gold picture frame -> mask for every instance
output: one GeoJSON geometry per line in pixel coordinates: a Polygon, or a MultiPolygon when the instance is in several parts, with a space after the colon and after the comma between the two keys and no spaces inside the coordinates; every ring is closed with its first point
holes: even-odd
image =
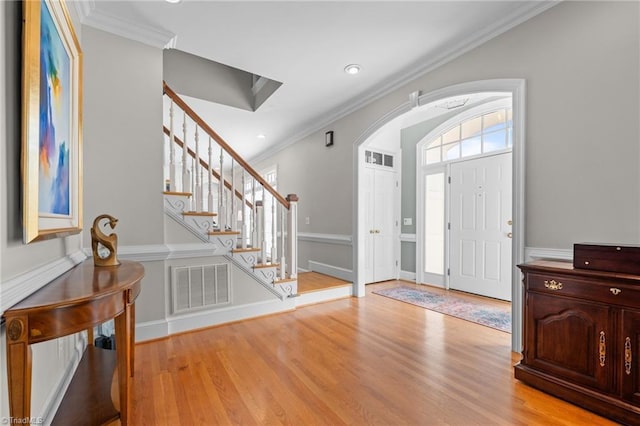
{"type": "Polygon", "coordinates": [[[22,135],[23,237],[24,243],[79,233],[82,228],[82,53],[64,0],[24,0],[23,5],[24,18],[23,37],[22,135]]]}

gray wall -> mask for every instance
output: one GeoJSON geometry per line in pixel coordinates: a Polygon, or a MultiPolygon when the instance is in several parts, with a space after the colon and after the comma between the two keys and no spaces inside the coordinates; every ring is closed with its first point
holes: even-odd
{"type": "MultiPolygon", "coordinates": [[[[279,186],[297,193],[300,198],[300,230],[312,228],[312,232],[351,234],[353,163],[352,144],[373,122],[397,106],[406,102],[409,94],[417,90],[428,93],[440,88],[469,81],[500,78],[525,78],[527,83],[526,122],[526,247],[569,249],[578,241],[639,242],[640,232],[639,72],[639,4],[635,2],[564,2],[373,102],[261,163],[279,165],[279,186]],[[324,130],[335,130],[336,144],[328,150],[322,146],[324,130]],[[311,226],[303,225],[304,216],[312,216],[311,226]]],[[[304,257],[322,262],[341,247],[316,245],[305,250],[304,257]]],[[[352,267],[350,257],[339,266],[352,267]]]]}

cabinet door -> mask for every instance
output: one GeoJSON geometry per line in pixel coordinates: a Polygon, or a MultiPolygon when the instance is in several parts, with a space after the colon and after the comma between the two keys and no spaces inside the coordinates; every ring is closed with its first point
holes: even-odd
{"type": "Polygon", "coordinates": [[[620,336],[622,347],[621,357],[622,393],[623,398],[640,406],[640,311],[622,310],[622,335],[620,336]]]}
{"type": "Polygon", "coordinates": [[[527,300],[526,328],[527,342],[525,362],[532,367],[575,383],[602,390],[611,391],[613,387],[614,344],[611,323],[611,311],[609,307],[569,298],[533,293],[529,293],[527,300]]]}

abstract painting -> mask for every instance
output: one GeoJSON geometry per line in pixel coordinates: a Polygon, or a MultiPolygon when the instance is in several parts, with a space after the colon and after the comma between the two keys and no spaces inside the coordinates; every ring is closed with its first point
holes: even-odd
{"type": "Polygon", "coordinates": [[[63,1],[39,0],[24,2],[25,33],[23,59],[24,66],[23,83],[23,181],[24,243],[81,232],[81,53],[66,6],[63,1]]]}

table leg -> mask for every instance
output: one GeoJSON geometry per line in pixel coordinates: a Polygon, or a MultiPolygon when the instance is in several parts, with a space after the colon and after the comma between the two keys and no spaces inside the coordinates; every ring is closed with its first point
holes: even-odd
{"type": "Polygon", "coordinates": [[[131,363],[130,355],[131,351],[131,340],[130,336],[131,324],[131,318],[130,305],[125,305],[124,311],[115,318],[116,344],[118,376],[120,407],[120,417],[121,425],[124,426],[128,425],[130,379],[131,373],[130,369],[131,363]]]}
{"type": "Polygon", "coordinates": [[[19,317],[15,318],[7,319],[6,341],[7,347],[7,363],[8,391],[10,416],[15,419],[26,419],[30,417],[32,352],[27,339],[27,317],[19,317]]]}

